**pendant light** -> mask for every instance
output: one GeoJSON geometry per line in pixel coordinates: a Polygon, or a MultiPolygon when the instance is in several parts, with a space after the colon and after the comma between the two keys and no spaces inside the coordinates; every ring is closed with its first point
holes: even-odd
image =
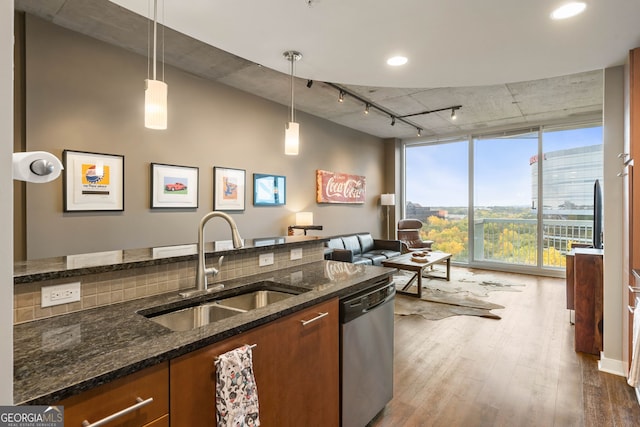
{"type": "Polygon", "coordinates": [[[290,114],[290,120],[287,124],[285,130],[285,155],[298,155],[299,149],[299,124],[295,122],[294,111],[294,63],[302,58],[302,53],[295,51],[287,51],[282,54],[291,63],[290,70],[291,109],[290,114]]]}
{"type": "Polygon", "coordinates": [[[156,58],[157,52],[157,0],[154,0],[153,25],[153,52],[152,61],[153,79],[145,78],[145,128],[163,130],[167,129],[167,83],[156,79],[156,74],[157,62],[156,58]]]}

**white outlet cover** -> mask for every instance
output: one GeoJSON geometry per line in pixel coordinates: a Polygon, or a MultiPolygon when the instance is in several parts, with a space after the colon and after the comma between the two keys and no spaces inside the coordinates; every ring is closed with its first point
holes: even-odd
{"type": "Polygon", "coordinates": [[[259,257],[259,266],[266,266],[274,264],[274,254],[272,253],[269,253],[265,254],[260,254],[259,257]]]}
{"type": "Polygon", "coordinates": [[[290,250],[290,260],[297,260],[301,259],[303,255],[303,251],[302,248],[295,248],[290,250]]]}
{"type": "Polygon", "coordinates": [[[81,282],[74,282],[65,284],[49,286],[43,286],[41,289],[41,307],[43,308],[73,302],[80,301],[81,297],[81,282]]]}

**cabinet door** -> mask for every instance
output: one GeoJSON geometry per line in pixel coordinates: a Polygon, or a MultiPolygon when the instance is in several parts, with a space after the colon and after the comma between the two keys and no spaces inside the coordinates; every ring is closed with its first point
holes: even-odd
{"type": "Polygon", "coordinates": [[[119,417],[108,425],[113,426],[140,426],[151,422],[167,414],[169,394],[168,385],[168,367],[167,362],[148,368],[64,400],[57,404],[64,406],[65,425],[74,426],[81,426],[84,420],[94,423],[106,417],[138,404],[139,409],[134,410],[119,417]]]}
{"type": "Polygon", "coordinates": [[[277,427],[310,425],[337,426],[338,415],[334,416],[336,421],[329,423],[317,422],[326,416],[324,412],[334,413],[334,409],[324,406],[328,400],[335,406],[335,413],[339,414],[338,365],[338,328],[337,299],[291,315],[175,359],[170,362],[170,414],[172,427],[191,426],[215,426],[215,373],[214,360],[218,355],[246,344],[256,344],[252,352],[254,373],[258,392],[261,425],[277,427]],[[330,308],[332,313],[302,328],[300,320],[310,319],[330,308]],[[334,391],[331,399],[321,396],[328,393],[330,389],[334,391]],[[324,381],[332,384],[327,389],[322,388],[324,381]],[[309,422],[292,422],[302,418],[309,422]],[[309,380],[318,376],[318,381],[309,380]],[[314,370],[310,374],[307,369],[314,370]]]}
{"type": "Polygon", "coordinates": [[[284,329],[283,334],[286,338],[286,343],[282,348],[282,356],[286,363],[286,375],[287,385],[284,391],[283,410],[280,426],[339,426],[339,345],[338,300],[332,300],[301,312],[289,317],[283,325],[284,329]]]}

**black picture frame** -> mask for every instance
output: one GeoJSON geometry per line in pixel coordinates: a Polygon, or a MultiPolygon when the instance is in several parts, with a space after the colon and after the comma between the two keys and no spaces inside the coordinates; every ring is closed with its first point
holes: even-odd
{"type": "Polygon", "coordinates": [[[63,208],[64,212],[117,211],[124,211],[124,156],[120,155],[68,150],[63,150],[63,208]]]}
{"type": "Polygon", "coordinates": [[[151,185],[150,194],[150,209],[175,209],[177,208],[190,209],[198,208],[199,192],[199,168],[195,167],[156,163],[150,163],[150,181],[151,185]]]}
{"type": "Polygon", "coordinates": [[[219,211],[243,211],[245,208],[245,190],[246,174],[245,170],[239,169],[220,167],[214,166],[214,210],[219,211]]]}

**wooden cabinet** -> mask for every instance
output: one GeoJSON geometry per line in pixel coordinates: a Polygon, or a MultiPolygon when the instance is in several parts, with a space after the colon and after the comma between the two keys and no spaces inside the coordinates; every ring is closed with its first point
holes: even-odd
{"type": "Polygon", "coordinates": [[[64,406],[65,425],[74,426],[81,426],[84,420],[92,423],[136,405],[137,408],[116,418],[109,426],[142,426],[147,425],[155,427],[168,426],[169,392],[168,386],[169,378],[168,363],[162,363],[127,376],[61,401],[56,404],[64,406]]]}
{"type": "Polygon", "coordinates": [[[265,325],[170,361],[170,415],[172,427],[193,426],[215,426],[215,377],[214,360],[218,355],[246,344],[255,344],[253,351],[253,367],[257,385],[261,425],[282,427],[308,425],[337,426],[339,422],[339,346],[338,301],[334,299],[277,320],[265,325]]]}
{"type": "Polygon", "coordinates": [[[603,251],[599,249],[585,248],[575,248],[567,258],[566,268],[567,286],[567,308],[575,310],[575,332],[574,347],[576,351],[599,355],[603,348],[603,251]]]}

